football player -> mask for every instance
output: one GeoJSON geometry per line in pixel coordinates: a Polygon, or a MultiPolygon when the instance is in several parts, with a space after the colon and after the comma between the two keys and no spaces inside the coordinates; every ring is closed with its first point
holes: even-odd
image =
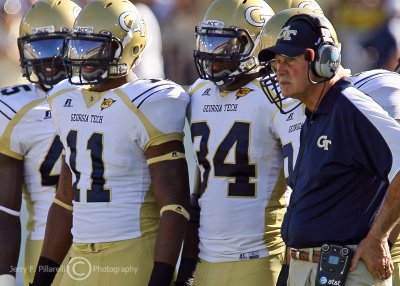
{"type": "Polygon", "coordinates": [[[260,68],[258,64],[257,55],[260,48],[260,33],[263,25],[275,13],[265,1],[257,0],[240,1],[236,0],[216,0],[210,4],[201,23],[195,27],[196,39],[196,48],[194,52],[194,60],[200,78],[190,88],[191,101],[187,115],[190,126],[194,153],[196,154],[197,172],[195,187],[192,197],[192,218],[184,245],[181,264],[176,285],[183,285],[191,279],[192,273],[195,268],[193,285],[275,285],[283,261],[284,245],[280,237],[280,226],[285,210],[285,193],[287,189],[284,181],[282,153],[278,137],[272,123],[278,110],[267,101],[259,85],[260,68]]]}
{"type": "MultiPolygon", "coordinates": [[[[377,70],[372,70],[353,75],[350,78],[355,87],[371,97],[388,112],[390,116],[397,120],[400,124],[400,78],[399,71],[393,72],[381,69],[375,69],[377,70]]],[[[392,281],[393,285],[400,285],[400,238],[398,237],[400,230],[400,224],[392,232],[388,240],[391,251],[392,260],[394,265],[394,268],[392,276],[392,281]]]]}
{"type": "MultiPolygon", "coordinates": [[[[66,44],[66,54],[69,79],[58,84],[51,92],[48,98],[54,121],[65,149],[56,199],[50,208],[45,239],[39,263],[41,269],[55,269],[60,264],[72,242],[71,258],[60,285],[83,285],[87,286],[116,285],[170,285],[189,217],[189,181],[183,141],[183,130],[189,97],[182,87],[173,82],[165,80],[146,80],[137,78],[130,71],[138,62],[145,46],[147,37],[146,26],[136,7],[128,1],[95,0],[88,3],[79,14],[66,44]]],[[[33,285],[50,285],[53,277],[51,271],[41,271],[38,266],[33,285]]]]}
{"type": "MultiPolygon", "coordinates": [[[[389,114],[393,118],[400,122],[400,75],[397,73],[381,69],[366,71],[355,75],[351,75],[349,70],[343,70],[341,71],[347,75],[355,87],[371,97],[383,107],[389,114]]],[[[275,80],[274,73],[264,75],[261,81],[261,85],[271,102],[276,104],[281,111],[282,115],[276,115],[290,117],[298,121],[302,116],[305,121],[304,109],[297,100],[285,98],[281,95],[279,86],[275,80]]],[[[265,48],[274,45],[284,23],[292,16],[299,13],[305,13],[318,14],[319,11],[304,9],[288,9],[275,14],[264,27],[262,41],[265,48]]],[[[300,128],[294,130],[282,125],[283,128],[278,128],[281,138],[287,138],[283,144],[286,159],[285,172],[286,178],[291,174],[298,154],[299,144],[300,128]]],[[[399,269],[400,255],[400,241],[397,237],[399,231],[394,229],[388,242],[392,245],[391,253],[395,268],[399,269]]],[[[393,285],[400,284],[399,271],[394,270],[393,275],[393,285]]],[[[331,25],[330,30],[337,45],[339,45],[336,33],[331,25]]],[[[259,58],[263,63],[263,53],[261,52],[259,58]]],[[[266,64],[266,68],[270,71],[268,64],[266,64]]]]}
{"type": "MultiPolygon", "coordinates": [[[[46,100],[46,93],[51,89],[53,85],[66,78],[67,74],[62,59],[63,45],[67,32],[72,29],[75,17],[81,8],[70,0],[40,0],[31,6],[22,19],[19,32],[18,45],[23,76],[32,83],[7,87],[0,90],[0,180],[2,184],[2,189],[0,193],[0,285],[8,286],[15,285],[15,276],[17,271],[23,272],[25,286],[32,281],[43,241],[48,210],[53,199],[60,172],[61,153],[63,148],[51,119],[50,109],[46,100]],[[28,213],[27,236],[23,269],[16,269],[20,248],[21,237],[20,210],[24,183],[24,192],[28,213]]],[[[54,284],[58,285],[61,272],[54,284]]]]}

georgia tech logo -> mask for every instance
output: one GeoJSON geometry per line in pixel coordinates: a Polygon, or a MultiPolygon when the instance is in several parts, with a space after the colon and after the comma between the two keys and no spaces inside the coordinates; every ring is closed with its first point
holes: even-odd
{"type": "Polygon", "coordinates": [[[105,98],[101,104],[101,111],[105,109],[110,107],[110,106],[115,102],[117,101],[111,98],[105,98]]]}
{"type": "Polygon", "coordinates": [[[246,9],[245,14],[245,18],[247,22],[254,26],[258,27],[262,27],[272,16],[268,11],[268,10],[262,7],[256,6],[251,6],[246,9]]]}
{"type": "Polygon", "coordinates": [[[278,39],[281,39],[290,41],[292,39],[291,36],[294,35],[294,36],[297,35],[297,30],[289,30],[290,28],[290,26],[285,26],[281,31],[278,36],[278,39]]]}
{"type": "Polygon", "coordinates": [[[243,97],[245,96],[252,91],[254,90],[249,88],[243,87],[239,89],[236,93],[236,99],[241,98],[239,97],[243,97]]]}
{"type": "Polygon", "coordinates": [[[329,149],[329,145],[332,143],[330,139],[329,141],[327,138],[327,135],[323,135],[319,137],[317,141],[317,146],[320,148],[324,148],[322,149],[327,150],[329,149]]]}
{"type": "Polygon", "coordinates": [[[140,32],[140,34],[143,38],[146,34],[146,29],[145,24],[143,20],[139,20],[134,12],[130,11],[126,11],[119,16],[119,24],[123,30],[127,32],[131,32],[135,33],[136,32],[140,32]]]}
{"type": "Polygon", "coordinates": [[[306,8],[314,11],[321,12],[319,13],[323,14],[323,12],[321,8],[313,2],[311,1],[304,1],[299,4],[298,5],[299,8],[306,8]]]}

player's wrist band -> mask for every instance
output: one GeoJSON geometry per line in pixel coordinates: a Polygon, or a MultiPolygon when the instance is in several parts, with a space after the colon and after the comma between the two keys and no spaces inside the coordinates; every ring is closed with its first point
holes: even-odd
{"type": "Polygon", "coordinates": [[[153,268],[148,286],[170,286],[175,268],[175,267],[167,263],[161,262],[155,262],[153,268]]]}
{"type": "Polygon", "coordinates": [[[20,216],[20,212],[4,207],[5,206],[0,206],[0,211],[2,211],[10,215],[19,217],[20,216]]]}
{"type": "Polygon", "coordinates": [[[181,152],[175,151],[159,156],[148,159],[147,162],[148,165],[158,162],[169,160],[175,160],[185,158],[185,154],[181,152]]]}
{"type": "Polygon", "coordinates": [[[0,285],[3,286],[16,286],[16,280],[14,276],[10,274],[4,274],[0,275],[0,285]]]}
{"type": "Polygon", "coordinates": [[[36,271],[33,282],[29,285],[32,286],[50,286],[52,283],[57,273],[60,266],[61,265],[45,257],[40,256],[36,269],[36,271]]]}
{"type": "Polygon", "coordinates": [[[73,211],[73,207],[72,206],[65,203],[60,200],[59,201],[56,197],[55,199],[54,197],[53,202],[54,203],[64,208],[65,209],[70,210],[68,211],[73,211]]]}
{"type": "Polygon", "coordinates": [[[172,211],[177,213],[183,216],[189,221],[190,219],[190,215],[186,209],[183,206],[175,204],[170,204],[172,205],[167,205],[161,208],[160,212],[160,216],[162,216],[165,211],[172,211]]]}

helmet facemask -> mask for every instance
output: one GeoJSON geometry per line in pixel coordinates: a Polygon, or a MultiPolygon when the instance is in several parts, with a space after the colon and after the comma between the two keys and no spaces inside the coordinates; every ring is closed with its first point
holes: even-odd
{"type": "Polygon", "coordinates": [[[69,76],[71,84],[95,84],[107,81],[110,78],[125,76],[128,72],[128,65],[119,63],[123,50],[121,42],[109,33],[105,32],[106,33],[100,34],[74,33],[67,39],[66,60],[69,76]],[[78,81],[73,80],[78,79],[78,81]]]}
{"type": "Polygon", "coordinates": [[[219,86],[232,84],[240,75],[248,73],[257,67],[257,63],[251,55],[255,45],[252,39],[246,30],[237,27],[225,28],[218,28],[200,25],[195,27],[196,39],[196,49],[194,52],[194,61],[200,78],[212,81],[219,86]]]}
{"type": "Polygon", "coordinates": [[[42,33],[20,37],[17,40],[20,57],[20,64],[22,68],[22,75],[28,79],[32,83],[40,84],[44,89],[49,90],[57,83],[67,78],[67,73],[63,58],[65,39],[67,32],[51,32],[47,33],[42,33]]]}

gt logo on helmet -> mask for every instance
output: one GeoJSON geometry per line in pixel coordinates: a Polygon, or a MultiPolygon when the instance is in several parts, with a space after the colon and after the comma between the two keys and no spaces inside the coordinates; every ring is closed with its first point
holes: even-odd
{"type": "Polygon", "coordinates": [[[245,14],[245,19],[252,25],[258,27],[262,27],[267,20],[272,16],[262,7],[255,6],[251,6],[246,9],[245,14]]]}
{"type": "Polygon", "coordinates": [[[137,17],[135,13],[131,11],[127,11],[123,13],[122,13],[119,18],[119,23],[122,29],[128,32],[133,31],[133,32],[137,32],[139,31],[142,37],[143,35],[143,38],[146,34],[145,26],[144,21],[140,21],[137,17]]]}
{"type": "Polygon", "coordinates": [[[298,6],[300,8],[305,8],[315,11],[317,11],[323,14],[323,12],[321,8],[317,5],[316,4],[315,2],[311,1],[303,1],[305,2],[301,2],[298,6]]]}

